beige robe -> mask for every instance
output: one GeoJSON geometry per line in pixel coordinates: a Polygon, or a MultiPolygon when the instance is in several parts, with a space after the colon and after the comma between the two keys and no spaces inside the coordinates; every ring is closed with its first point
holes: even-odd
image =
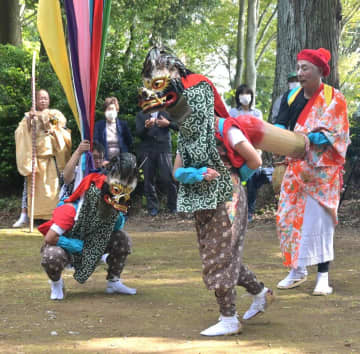
{"type": "MultiPolygon", "coordinates": [[[[58,202],[59,184],[58,173],[56,167],[56,163],[60,173],[64,168],[66,163],[70,157],[71,151],[71,131],[65,128],[66,123],[66,119],[60,111],[53,109],[47,109],[41,112],[41,116],[34,118],[36,121],[36,155],[35,166],[36,170],[35,179],[35,196],[34,219],[50,219],[53,210],[58,202]]],[[[20,174],[27,177],[28,203],[28,214],[31,215],[31,199],[32,147],[32,137],[31,128],[28,124],[26,114],[15,131],[16,151],[16,157],[17,167],[20,174]]]]}

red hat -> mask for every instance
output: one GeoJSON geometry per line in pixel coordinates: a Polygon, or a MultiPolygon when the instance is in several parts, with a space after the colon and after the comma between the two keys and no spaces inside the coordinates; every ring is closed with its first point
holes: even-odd
{"type": "Polygon", "coordinates": [[[317,66],[323,70],[323,75],[324,77],[328,76],[330,72],[330,68],[328,64],[329,60],[331,59],[331,55],[329,51],[323,48],[320,48],[316,50],[312,49],[305,49],[299,52],[297,56],[297,60],[304,60],[308,61],[317,66]]]}

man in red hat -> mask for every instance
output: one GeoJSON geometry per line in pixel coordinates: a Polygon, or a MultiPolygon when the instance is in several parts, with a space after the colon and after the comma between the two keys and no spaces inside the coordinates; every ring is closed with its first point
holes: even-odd
{"type": "Polygon", "coordinates": [[[341,189],[343,168],[347,148],[350,142],[349,135],[349,128],[345,98],[339,91],[328,85],[322,83],[322,77],[328,76],[330,72],[329,63],[331,56],[328,50],[321,48],[316,50],[304,49],[298,54],[296,70],[301,87],[291,90],[282,100],[279,114],[276,121],[276,125],[282,128],[291,130],[307,136],[309,140],[309,147],[303,159],[296,159],[288,158],[288,166],[283,179],[277,215],[277,227],[282,253],[285,259],[284,265],[291,268],[289,275],[277,284],[279,289],[291,289],[307,280],[307,266],[318,265],[318,271],[317,280],[313,295],[327,295],[332,293],[333,289],[329,286],[328,275],[329,263],[334,257],[333,241],[334,229],[337,222],[337,211],[341,189]]]}

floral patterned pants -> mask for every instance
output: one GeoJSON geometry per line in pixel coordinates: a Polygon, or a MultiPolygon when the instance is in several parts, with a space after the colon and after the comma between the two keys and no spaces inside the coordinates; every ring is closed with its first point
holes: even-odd
{"type": "MultiPolygon", "coordinates": [[[[108,269],[107,280],[119,279],[122,271],[125,265],[126,258],[131,252],[131,240],[127,233],[121,230],[112,233],[111,238],[105,253],[109,253],[107,260],[108,269]]],[[[51,280],[56,281],[60,279],[62,272],[67,265],[71,264],[71,255],[59,246],[55,246],[46,244],[41,247],[41,264],[44,269],[51,280]]]]}
{"type": "Polygon", "coordinates": [[[217,209],[211,210],[201,210],[195,212],[195,217],[200,255],[202,260],[203,278],[205,284],[209,290],[215,290],[215,295],[220,308],[220,313],[225,316],[233,316],[236,312],[236,307],[235,302],[236,294],[235,285],[243,286],[250,294],[255,295],[261,292],[264,286],[263,283],[258,282],[255,275],[241,262],[244,238],[247,226],[247,208],[246,195],[242,186],[237,186],[232,202],[220,204],[217,209]],[[235,209],[233,224],[229,216],[235,209]]]}

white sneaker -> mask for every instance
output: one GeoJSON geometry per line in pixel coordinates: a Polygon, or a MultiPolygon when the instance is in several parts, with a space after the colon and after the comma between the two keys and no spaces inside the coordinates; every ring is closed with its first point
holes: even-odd
{"type": "Polygon", "coordinates": [[[306,268],[295,268],[297,269],[292,268],[287,277],[282,280],[277,284],[277,288],[280,289],[290,289],[298,286],[307,280],[307,273],[308,275],[306,268]]]}
{"type": "Polygon", "coordinates": [[[328,272],[324,273],[322,273],[318,272],[317,278],[317,282],[315,288],[313,292],[313,295],[318,296],[324,296],[329,295],[333,293],[333,288],[329,286],[328,276],[328,272]]]}
{"type": "Polygon", "coordinates": [[[272,290],[265,287],[264,288],[259,294],[255,295],[253,295],[253,302],[250,307],[248,311],[247,310],[245,314],[244,313],[243,320],[249,320],[253,318],[257,315],[265,312],[265,310],[275,299],[275,297],[272,290]]]}
{"type": "Polygon", "coordinates": [[[227,317],[227,316],[220,315],[218,323],[206,329],[200,333],[201,335],[206,336],[218,336],[229,335],[238,334],[242,332],[242,329],[241,324],[238,319],[236,315],[227,317]]]}
{"type": "Polygon", "coordinates": [[[28,214],[22,213],[21,214],[19,218],[12,226],[14,228],[15,228],[27,225],[29,224],[29,219],[27,215],[28,214]]]}
{"type": "Polygon", "coordinates": [[[101,258],[101,262],[106,265],[107,263],[107,259],[109,255],[109,253],[104,253],[106,254],[103,254],[101,258]]]}
{"type": "Polygon", "coordinates": [[[64,284],[62,278],[61,278],[57,281],[51,281],[50,279],[51,289],[51,294],[50,299],[53,300],[63,300],[64,298],[64,284]]]}
{"type": "Polygon", "coordinates": [[[136,293],[136,289],[125,286],[120,280],[115,280],[117,281],[108,281],[106,291],[106,293],[110,294],[117,293],[125,294],[130,295],[135,295],[136,293]]]}

